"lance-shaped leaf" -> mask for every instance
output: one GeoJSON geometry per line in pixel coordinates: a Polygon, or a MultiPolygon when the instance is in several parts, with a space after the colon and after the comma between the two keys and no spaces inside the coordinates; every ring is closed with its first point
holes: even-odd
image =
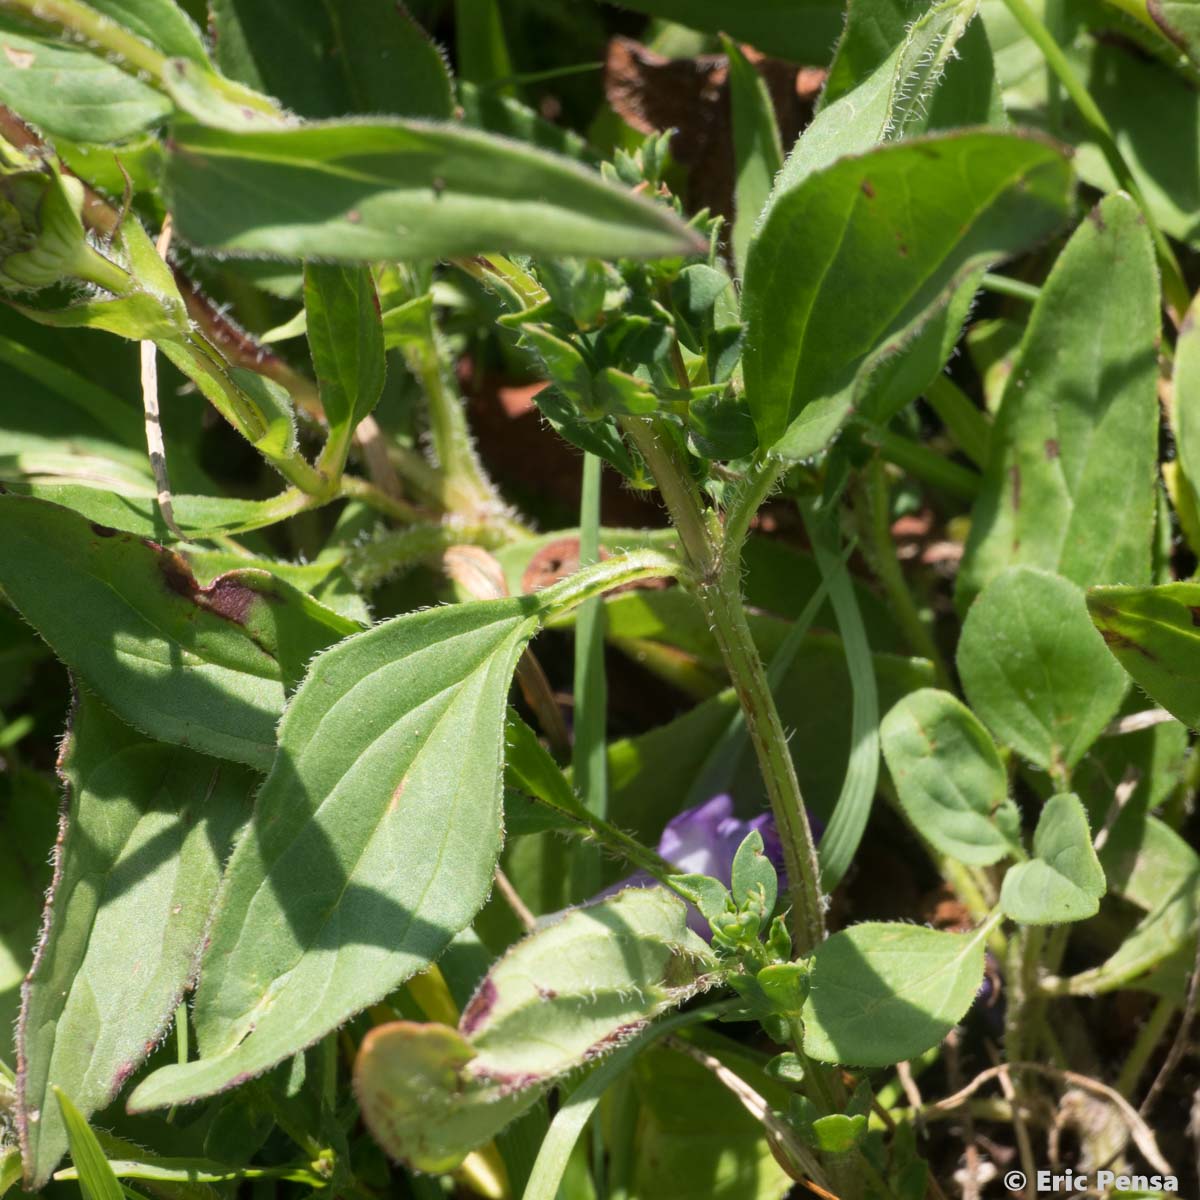
{"type": "Polygon", "coordinates": [[[805,1052],[821,1061],[867,1067],[888,1065],[914,1057],[939,1044],[970,1007],[983,978],[986,927],[961,935],[905,924],[869,922],[836,933],[818,946],[812,957],[811,990],[803,1011],[805,1052]]]}
{"type": "Polygon", "coordinates": [[[529,597],[458,605],[402,616],[344,642],[316,659],[280,724],[278,757],[257,801],[253,822],[227,867],[220,907],[204,956],[194,1014],[200,1061],[160,1069],[136,1090],[129,1104],[135,1110],[167,1106],[223,1090],[286,1059],[426,967],[471,920],[488,894],[500,846],[503,742],[506,699],[517,657],[537,627],[536,607],[529,597]]]}
{"type": "Polygon", "coordinates": [[[286,688],[295,682],[309,656],[359,628],[266,572],[232,571],[201,589],[184,559],[152,542],[97,525],[72,512],[37,499],[0,494],[0,587],[62,660],[122,718],[153,737],[265,769],[274,757],[275,726],[283,709],[286,688]]]}
{"type": "Polygon", "coordinates": [[[1060,225],[1065,214],[1071,172],[1059,148],[1031,137],[979,131],[913,140],[880,147],[860,157],[842,159],[776,194],[748,255],[743,311],[748,327],[744,367],[747,396],[763,445],[788,458],[803,458],[824,448],[848,415],[860,384],[878,364],[901,350],[975,270],[1036,244],[1060,225]]]}
{"type": "MultiPolygon", "coordinates": [[[[181,540],[163,518],[152,479],[142,476],[124,480],[117,474],[122,464],[90,455],[65,453],[53,458],[24,455],[14,467],[13,478],[3,478],[7,465],[0,456],[0,480],[8,491],[45,500],[73,511],[98,524],[165,543],[181,540]],[[90,476],[94,469],[106,486],[76,481],[76,472],[90,476]]],[[[296,489],[289,489],[268,500],[259,500],[173,493],[171,499],[176,527],[191,541],[241,533],[273,525],[318,505],[317,501],[296,489]]]]}
{"type": "Polygon", "coordinates": [[[998,739],[1034,763],[1060,777],[1076,765],[1117,712],[1129,683],[1090,622],[1082,592],[1070,581],[1033,568],[1015,566],[998,576],[974,602],[964,623],[956,660],[970,706],[998,739]]]}
{"type": "Polygon", "coordinates": [[[63,1087],[86,1117],[107,1106],[157,1043],[194,974],[225,857],[237,828],[248,818],[256,776],[244,768],[144,739],[87,694],[80,695],[60,766],[67,794],[42,942],[24,990],[19,1039],[21,1066],[18,1112],[29,1186],[42,1187],[67,1148],[68,1134],[49,1088],[63,1087]]]}
{"type": "Polygon", "coordinates": [[[403,1022],[379,1028],[366,1041],[355,1068],[355,1084],[366,1122],[381,1145],[393,1156],[423,1170],[448,1170],[529,1105],[554,1078],[621,1045],[659,1015],[706,987],[717,964],[708,946],[687,928],[687,906],[666,890],[633,888],[603,902],[572,911],[513,946],[488,973],[462,1015],[458,1031],[403,1022]]]}
{"type": "Polygon", "coordinates": [[[198,246],[248,255],[323,258],[341,262],[446,257],[504,250],[543,255],[660,256],[705,250],[699,239],[667,209],[609,183],[580,166],[530,147],[459,127],[418,121],[324,122],[293,128],[239,134],[178,120],[168,156],[166,186],[178,233],[198,246]]]}
{"type": "Polygon", "coordinates": [[[1001,907],[1010,918],[1024,924],[1057,924],[1081,920],[1095,915],[1106,889],[1105,875],[1093,847],[1087,816],[1082,803],[1075,794],[1060,794],[1050,798],[1043,808],[1034,836],[1033,859],[1010,868],[1003,880],[1000,899],[1001,907]]]}
{"type": "Polygon", "coordinates": [[[373,410],[383,390],[386,373],[384,338],[379,301],[370,267],[311,263],[306,266],[304,293],[307,334],[323,408],[330,426],[329,439],[336,453],[335,469],[343,465],[351,434],[361,420],[373,410]]]}
{"type": "Polygon", "coordinates": [[[1174,401],[1171,411],[1179,461],[1188,480],[1195,488],[1200,482],[1200,326],[1200,305],[1194,300],[1180,329],[1176,345],[1173,371],[1174,401]]]}
{"type": "Polygon", "coordinates": [[[1057,260],[1036,303],[1005,391],[990,441],[991,451],[983,488],[972,515],[970,535],[959,580],[959,597],[966,602],[1008,565],[1026,564],[1054,571],[1081,585],[1149,582],[1158,448],[1157,354],[1160,329],[1158,273],[1153,245],[1137,204],[1122,194],[1106,197],[1081,224],[1057,260]]]}
{"type": "Polygon", "coordinates": [[[1154,587],[1097,587],[1087,593],[1087,608],[1106,645],[1130,676],[1151,698],[1191,728],[1200,728],[1200,583],[1180,582],[1154,587]]]}
{"type": "Polygon", "coordinates": [[[903,808],[913,825],[939,850],[964,863],[980,866],[993,864],[1019,845],[1020,816],[1007,793],[1007,774],[990,735],[970,710],[948,692],[923,688],[905,697],[886,715],[880,730],[883,751],[903,808]]]}

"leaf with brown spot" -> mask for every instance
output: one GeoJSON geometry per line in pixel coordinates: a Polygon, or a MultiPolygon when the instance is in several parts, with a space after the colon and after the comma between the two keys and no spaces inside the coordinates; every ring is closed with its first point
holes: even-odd
{"type": "Polygon", "coordinates": [[[1200,609],[1200,583],[1180,582],[1153,587],[1096,587],[1087,594],[1089,613],[1113,655],[1148,696],[1191,728],[1200,728],[1200,630],[1196,616],[1200,609]]]}
{"type": "Polygon", "coordinates": [[[368,1128],[389,1154],[423,1171],[447,1171],[535,1101],[553,1080],[624,1045],[656,1016],[680,1004],[715,981],[717,964],[708,946],[687,928],[687,910],[682,901],[662,888],[630,888],[605,901],[571,911],[517,943],[491,968],[462,1014],[457,1032],[441,1026],[398,1022],[375,1030],[364,1043],[355,1067],[355,1086],[368,1128]]]}
{"type": "Polygon", "coordinates": [[[266,571],[230,572],[201,589],[185,559],[153,542],[124,533],[98,532],[83,516],[41,500],[4,493],[0,498],[0,587],[62,660],[122,718],[152,737],[265,769],[274,757],[275,731],[288,688],[295,685],[311,655],[360,628],[266,571]]]}
{"type": "Polygon", "coordinates": [[[1102,199],[1096,210],[1098,218],[1082,222],[1056,261],[1033,308],[992,431],[983,487],[974,508],[956,595],[961,610],[1004,568],[1021,563],[1057,572],[1084,588],[1099,584],[1149,584],[1159,436],[1158,372],[1159,282],[1153,247],[1135,202],[1120,193],[1102,199]]]}

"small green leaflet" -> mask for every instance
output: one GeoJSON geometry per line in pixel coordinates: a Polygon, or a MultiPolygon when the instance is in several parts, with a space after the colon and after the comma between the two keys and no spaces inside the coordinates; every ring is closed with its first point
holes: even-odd
{"type": "Polygon", "coordinates": [[[160,1069],[136,1090],[129,1104],[136,1111],[182,1103],[223,1090],[293,1055],[427,966],[474,916],[488,894],[501,842],[502,765],[506,699],[517,657],[538,627],[537,607],[529,598],[455,605],[398,617],[344,642],[316,659],[279,725],[279,755],[257,801],[254,820],[231,858],[201,971],[194,1014],[200,1061],[160,1069]]]}
{"type": "Polygon", "coordinates": [[[1009,796],[1007,774],[992,739],[978,719],[950,693],[934,689],[922,689],[905,696],[885,717],[880,730],[883,751],[903,809],[915,828],[939,851],[969,865],[988,866],[1019,848],[1020,816],[1009,796]]]}
{"type": "Polygon", "coordinates": [[[236,831],[248,816],[257,779],[249,770],[142,738],[85,692],[78,699],[61,771],[68,788],[68,805],[57,855],[57,875],[48,906],[44,939],[25,987],[19,1033],[22,1063],[18,1111],[31,1186],[43,1186],[67,1147],[67,1132],[49,1090],[52,1082],[68,1091],[86,1116],[105,1108],[163,1033],[192,978],[223,864],[236,831]]]}
{"type": "Polygon", "coordinates": [[[0,582],[11,601],[57,653],[118,715],[153,737],[265,769],[274,757],[275,730],[286,692],[313,653],[360,628],[264,571],[230,572],[201,589],[184,559],[154,543],[92,523],[71,511],[31,498],[0,494],[0,582]]]}
{"type": "Polygon", "coordinates": [[[200,247],[248,255],[327,259],[344,262],[447,257],[494,251],[615,257],[651,257],[704,251],[707,246],[667,209],[610,184],[584,168],[534,148],[455,126],[416,121],[316,122],[299,127],[239,134],[178,118],[168,156],[165,186],[179,234],[200,247]]]}
{"type": "Polygon", "coordinates": [[[1059,924],[1081,920],[1095,915],[1106,889],[1105,875],[1094,851],[1086,813],[1080,799],[1074,794],[1060,794],[1050,798],[1043,808],[1034,836],[1032,860],[1011,867],[1004,878],[999,902],[1007,916],[1023,924],[1059,924]]]}
{"type": "Polygon", "coordinates": [[[1197,615],[1200,611],[1200,583],[1181,582],[1152,587],[1097,587],[1087,592],[1087,608],[1108,649],[1138,685],[1157,703],[1190,728],[1200,728],[1200,630],[1197,626],[1197,615]]]}
{"type": "Polygon", "coordinates": [[[1067,579],[1028,567],[1014,567],[997,576],[974,602],[964,623],[956,661],[970,706],[998,739],[1060,780],[1077,764],[1118,711],[1129,682],[1089,620],[1082,592],[1067,579]]]}
{"type": "Polygon", "coordinates": [[[788,459],[802,459],[822,449],[840,429],[863,381],[883,360],[899,352],[975,270],[1036,244],[1062,224],[1071,172],[1060,150],[1044,140],[982,130],[911,140],[879,147],[859,157],[841,159],[775,195],[748,255],[743,305],[747,334],[744,367],[747,397],[763,446],[788,459]]]}
{"type": "Polygon", "coordinates": [[[1146,533],[1153,524],[1160,409],[1157,396],[1160,295],[1154,248],[1137,204],[1121,193],[1105,198],[1083,221],[1055,263],[1035,305],[1010,376],[992,434],[983,490],[974,508],[957,590],[962,607],[1005,567],[1022,563],[1055,571],[1080,585],[1150,582],[1150,540],[1146,533]]]}
{"type": "Polygon", "coordinates": [[[805,1052],[821,1061],[861,1067],[885,1066],[914,1057],[937,1045],[969,1009],[983,978],[986,926],[962,935],[904,924],[869,922],[838,932],[819,945],[812,956],[811,992],[803,1010],[805,1052]]]}
{"type": "Polygon", "coordinates": [[[329,442],[322,460],[333,475],[341,471],[355,427],[375,408],[383,390],[386,374],[384,337],[379,300],[369,266],[342,266],[334,264],[309,263],[305,265],[304,290],[307,335],[324,412],[329,423],[329,442]]]}

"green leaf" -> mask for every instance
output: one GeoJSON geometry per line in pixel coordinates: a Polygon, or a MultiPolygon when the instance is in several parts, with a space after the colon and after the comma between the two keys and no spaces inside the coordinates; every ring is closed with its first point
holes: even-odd
{"type": "Polygon", "coordinates": [[[374,1031],[360,1053],[355,1072],[356,1089],[368,1127],[390,1155],[425,1171],[446,1171],[529,1105],[552,1079],[622,1045],[660,1013],[677,1006],[711,982],[702,973],[716,965],[707,945],[687,929],[686,905],[665,890],[633,888],[603,902],[572,911],[513,946],[487,974],[462,1015],[457,1032],[437,1026],[396,1023],[374,1031]]]}
{"type": "Polygon", "coordinates": [[[732,6],[727,0],[618,0],[621,7],[711,33],[724,32],[739,41],[748,42],[765,53],[800,63],[820,64],[828,61],[830,49],[841,30],[843,18],[841,5],[830,0],[748,0],[732,6]]]}
{"type": "Polygon", "coordinates": [[[1200,583],[1182,582],[1153,587],[1098,587],[1089,591],[1086,604],[1093,622],[1113,655],[1135,681],[1151,698],[1191,728],[1200,727],[1200,631],[1197,627],[1197,615],[1200,611],[1200,583]]]}
{"type": "Polygon", "coordinates": [[[376,1141],[392,1156],[421,1171],[440,1173],[454,1169],[472,1149],[486,1142],[534,1103],[541,1093],[537,1088],[513,1091],[464,1077],[476,1053],[467,1040],[456,1030],[447,1026],[403,1021],[374,1027],[364,1040],[355,1064],[354,1087],[363,1118],[376,1141]]]}
{"type": "Polygon", "coordinates": [[[425,33],[394,0],[357,0],[352,10],[325,0],[211,0],[217,64],[225,74],[260,91],[279,98],[285,105],[308,118],[328,118],[352,113],[449,118],[454,110],[449,72],[441,54],[425,33]]]}
{"type": "Polygon", "coordinates": [[[552,1079],[619,1044],[658,1015],[710,986],[717,963],[706,943],[688,929],[686,904],[663,888],[628,888],[609,900],[570,911],[563,918],[540,929],[512,947],[489,972],[463,1013],[459,1028],[479,1054],[470,1070],[481,1078],[518,1087],[532,1081],[552,1079]]]}
{"type": "Polygon", "coordinates": [[[0,1197],[2,1197],[22,1179],[22,1169],[20,1153],[16,1146],[4,1149],[0,1149],[0,1197]]]}
{"type": "Polygon", "coordinates": [[[1032,860],[1011,867],[1004,876],[999,904],[1010,918],[1023,924],[1058,924],[1086,919],[1098,913],[1100,899],[1106,892],[1105,874],[1094,850],[1086,813],[1080,799],[1072,793],[1052,796],[1044,805],[1034,836],[1032,860]]]}
{"type": "Polygon", "coordinates": [[[158,1108],[216,1093],[291,1056],[428,965],[473,918],[488,894],[501,840],[502,763],[506,699],[517,658],[537,627],[536,609],[527,598],[456,605],[398,617],[346,641],[315,659],[280,724],[278,756],[258,799],[250,831],[237,847],[226,871],[222,903],[203,958],[194,1014],[201,1060],[162,1069],[139,1086],[130,1101],[131,1110],[158,1108]]]}
{"type": "Polygon", "coordinates": [[[1187,480],[1194,486],[1200,479],[1200,329],[1196,326],[1200,315],[1200,305],[1194,300],[1180,328],[1176,344],[1173,375],[1174,389],[1174,403],[1171,410],[1179,460],[1187,480]]]}
{"type": "Polygon", "coordinates": [[[262,571],[231,572],[201,589],[183,558],[153,543],[91,523],[76,514],[37,499],[0,494],[0,582],[12,602],[56,652],[121,717],[154,737],[265,769],[274,756],[276,722],[283,708],[285,689],[315,651],[355,631],[358,627],[262,571]]]}
{"type": "Polygon", "coordinates": [[[1158,447],[1157,355],[1160,332],[1158,275],[1153,245],[1136,203],[1118,193],[1103,200],[1081,224],[1059,257],[1035,304],[995,422],[983,490],[975,506],[958,588],[963,605],[1007,566],[1026,564],[1057,572],[1081,586],[1116,583],[1149,583],[1158,447]]]}
{"type": "MultiPolygon", "coordinates": [[[[0,1110],[4,1110],[3,1062],[15,1062],[13,1036],[19,1011],[21,986],[29,970],[40,931],[44,898],[52,879],[49,860],[55,840],[58,796],[50,777],[27,769],[8,769],[0,778],[0,1032],[0,1110]]],[[[8,642],[0,646],[0,661],[17,659],[20,649],[8,642]]],[[[2,681],[7,692],[8,679],[2,681]]]]}
{"type": "Polygon", "coordinates": [[[173,0],[87,0],[88,7],[103,13],[170,57],[184,58],[203,66],[209,62],[202,35],[196,25],[180,5],[173,0]]]}
{"type": "Polygon", "coordinates": [[[336,468],[343,466],[350,437],[361,420],[372,412],[383,391],[386,374],[384,338],[379,302],[370,267],[311,263],[305,265],[305,306],[307,334],[322,405],[330,427],[329,440],[337,450],[336,468]]]}
{"type": "Polygon", "coordinates": [[[81,1190],[85,1200],[126,1200],[119,1181],[111,1169],[101,1146],[86,1120],[63,1091],[55,1087],[54,1092],[69,1139],[72,1159],[77,1170],[81,1190]]]}
{"type": "Polygon", "coordinates": [[[999,740],[1059,779],[1076,765],[1116,713],[1127,689],[1127,680],[1091,624],[1081,590],[1066,579],[1027,567],[1013,567],[996,577],[973,604],[964,623],[956,660],[970,706],[999,740]]]}
{"type": "Polygon", "coordinates": [[[496,0],[455,0],[456,61],[464,79],[474,85],[502,85],[500,90],[510,92],[514,89],[512,83],[504,83],[515,73],[507,45],[501,11],[496,0]]]}
{"type": "Polygon", "coordinates": [[[1062,223],[1070,171],[1058,148],[1030,138],[990,132],[970,132],[887,145],[860,157],[841,160],[777,194],[749,251],[743,308],[748,327],[744,367],[747,395],[763,445],[788,458],[803,458],[820,450],[834,436],[853,404],[860,383],[881,361],[898,352],[976,269],[1036,244],[1062,223]]]}
{"type": "Polygon", "coordinates": [[[49,134],[84,142],[110,143],[123,141],[166,119],[173,110],[169,98],[115,64],[81,47],[26,35],[0,20],[0,102],[49,134]]]}
{"type": "MultiPolygon", "coordinates": [[[[639,1056],[632,1074],[632,1096],[620,1096],[621,1105],[637,1105],[631,1119],[636,1121],[636,1136],[632,1139],[631,1194],[641,1197],[669,1197],[673,1200],[778,1200],[789,1193],[793,1183],[772,1154],[770,1142],[762,1125],[710,1071],[686,1055],[663,1048],[653,1048],[639,1056]]],[[[735,1057],[735,1048],[726,1042],[717,1053],[727,1067],[746,1080],[776,1109],[786,1108],[788,1091],[766,1076],[749,1057],[735,1057]]]]}
{"type": "Polygon", "coordinates": [[[67,1147],[67,1130],[49,1095],[51,1083],[69,1091],[85,1117],[106,1107],[160,1039],[192,978],[223,865],[235,833],[249,814],[256,777],[248,770],[143,739],[86,693],[80,694],[61,767],[69,796],[56,858],[57,873],[48,904],[44,939],[26,986],[19,1033],[23,1068],[19,1097],[29,1179],[34,1188],[44,1185],[67,1147]]]}
{"type": "MultiPolygon", "coordinates": [[[[0,482],[13,494],[33,497],[67,508],[98,524],[165,543],[179,541],[178,535],[168,527],[158,505],[153,481],[145,475],[136,480],[114,479],[122,464],[88,455],[65,453],[52,462],[43,457],[22,456],[13,470],[4,456],[0,456],[0,482]],[[80,475],[97,479],[108,487],[73,481],[80,475]]],[[[318,505],[297,489],[289,489],[266,501],[172,493],[171,501],[176,525],[189,540],[208,539],[265,528],[318,505]]]]}
{"type": "Polygon", "coordinates": [[[286,129],[237,134],[180,120],[174,128],[173,151],[168,154],[166,187],[179,234],[201,247],[250,255],[324,258],[342,262],[445,257],[504,250],[549,255],[653,257],[702,250],[701,242],[669,210],[608,183],[575,164],[534,149],[454,126],[411,121],[327,122],[286,129]]]}
{"type": "Polygon", "coordinates": [[[783,164],[782,144],[771,98],[763,78],[748,61],[735,42],[724,37],[723,45],[729,59],[729,80],[735,164],[735,217],[732,233],[734,254],[740,273],[744,271],[746,256],[757,220],[766,203],[776,177],[783,164]]]}
{"type": "Polygon", "coordinates": [[[811,1125],[815,1147],[822,1152],[834,1154],[841,1154],[849,1152],[861,1141],[866,1132],[867,1118],[860,1114],[852,1116],[840,1112],[815,1119],[811,1125]]]}
{"type": "Polygon", "coordinates": [[[764,852],[762,834],[757,830],[752,830],[740,844],[734,856],[731,871],[731,885],[734,902],[740,908],[751,903],[762,911],[764,918],[769,917],[775,908],[778,886],[778,875],[774,865],[764,852]]]}
{"type": "Polygon", "coordinates": [[[811,991],[803,1011],[805,1052],[818,1060],[862,1067],[885,1066],[914,1057],[938,1045],[969,1008],[983,979],[985,928],[961,935],[910,925],[870,922],[836,933],[818,946],[812,957],[811,991]]]}
{"type": "Polygon", "coordinates": [[[847,20],[847,28],[832,69],[831,90],[823,94],[820,110],[791,151],[776,186],[775,195],[799,184],[805,176],[832,164],[838,157],[866,151],[877,144],[924,132],[967,125],[1004,124],[999,98],[991,93],[962,102],[963,80],[983,80],[994,86],[995,76],[988,39],[979,23],[972,23],[970,7],[954,4],[930,7],[914,21],[908,11],[897,12],[895,0],[867,0],[878,19],[886,8],[885,31],[877,35],[887,43],[872,52],[870,67],[853,49],[864,6],[851,0],[847,20]],[[940,99],[947,92],[956,100],[953,113],[942,113],[940,99]]]}
{"type": "Polygon", "coordinates": [[[1007,773],[990,735],[970,710],[948,692],[923,688],[902,699],[885,717],[881,727],[882,748],[902,806],[910,821],[936,849],[968,865],[985,866],[996,862],[1019,846],[1020,815],[1008,794],[1007,773]]]}
{"type": "Polygon", "coordinates": [[[822,887],[830,891],[840,882],[856,854],[867,825],[878,782],[880,748],[879,735],[879,700],[872,655],[853,583],[843,560],[833,548],[828,527],[820,527],[806,516],[805,520],[819,569],[826,580],[843,645],[853,696],[849,757],[839,793],[818,851],[822,887]]]}

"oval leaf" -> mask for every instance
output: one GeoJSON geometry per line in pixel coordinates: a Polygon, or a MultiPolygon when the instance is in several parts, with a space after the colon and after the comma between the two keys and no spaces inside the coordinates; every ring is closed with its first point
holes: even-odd
{"type": "Polygon", "coordinates": [[[969,1009],[983,978],[985,928],[966,934],[953,934],[910,925],[866,922],[835,934],[819,945],[812,957],[811,991],[803,1011],[805,1052],[818,1060],[862,1067],[885,1066],[914,1057],[937,1045],[969,1009]]]}
{"type": "Polygon", "coordinates": [[[1034,859],[1011,868],[1004,877],[1000,899],[1001,907],[1010,918],[1024,924],[1057,924],[1081,920],[1095,915],[1106,889],[1105,876],[1093,846],[1086,813],[1080,799],[1074,794],[1060,794],[1050,798],[1043,808],[1034,836],[1034,859]]]}
{"type": "Polygon", "coordinates": [[[957,663],[969,704],[999,740],[1039,766],[1060,776],[1077,764],[1117,712],[1129,683],[1090,622],[1082,592],[1066,579],[1033,568],[1017,567],[1000,574],[975,601],[967,615],[958,649],[957,663]]]}
{"type": "Polygon", "coordinates": [[[912,823],[937,849],[968,865],[987,866],[1012,852],[1020,831],[1020,815],[1008,795],[1007,773],[989,733],[969,710],[948,692],[924,688],[905,697],[886,716],[881,727],[882,748],[902,806],[912,823]]]}

